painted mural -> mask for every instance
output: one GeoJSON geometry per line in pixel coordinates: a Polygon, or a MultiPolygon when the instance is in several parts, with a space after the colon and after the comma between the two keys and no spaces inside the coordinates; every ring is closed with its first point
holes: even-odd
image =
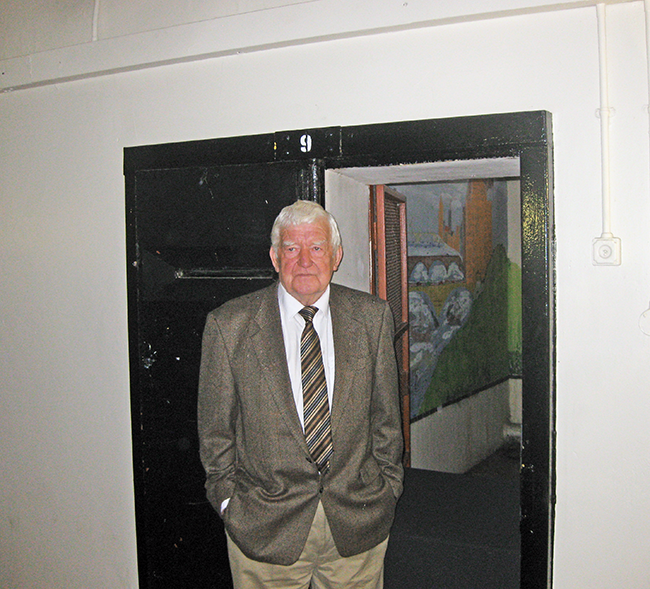
{"type": "Polygon", "coordinates": [[[407,197],[410,346],[410,391],[411,421],[416,420],[452,403],[521,374],[521,247],[518,197],[514,203],[505,180],[472,180],[460,182],[394,186],[407,197]]]}

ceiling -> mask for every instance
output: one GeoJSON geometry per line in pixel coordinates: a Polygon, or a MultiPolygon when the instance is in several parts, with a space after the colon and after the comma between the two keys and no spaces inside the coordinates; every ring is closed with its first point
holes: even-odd
{"type": "Polygon", "coordinates": [[[444,182],[449,182],[472,179],[507,178],[518,178],[520,174],[519,158],[476,159],[389,166],[348,168],[336,169],[335,172],[365,184],[402,184],[444,182]]]}

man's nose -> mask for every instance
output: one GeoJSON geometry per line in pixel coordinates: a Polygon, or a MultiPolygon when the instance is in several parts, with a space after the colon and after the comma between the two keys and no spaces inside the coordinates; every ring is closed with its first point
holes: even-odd
{"type": "Polygon", "coordinates": [[[300,266],[305,267],[311,265],[311,257],[310,253],[308,249],[301,249],[299,255],[298,262],[300,266]]]}

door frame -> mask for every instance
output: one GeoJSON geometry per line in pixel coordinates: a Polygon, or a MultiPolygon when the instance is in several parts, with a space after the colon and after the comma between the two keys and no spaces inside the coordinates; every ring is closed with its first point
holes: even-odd
{"type": "Polygon", "coordinates": [[[389,301],[395,319],[395,333],[394,338],[399,380],[399,389],[402,418],[402,426],[404,441],[404,452],[403,463],[405,467],[411,467],[410,405],[409,386],[409,360],[410,356],[409,341],[409,314],[407,260],[407,227],[406,200],[395,191],[384,185],[370,185],[370,233],[372,262],[371,267],[371,293],[389,301]],[[392,245],[398,247],[397,257],[387,246],[387,204],[391,202],[397,211],[396,220],[398,224],[397,231],[393,228],[392,245]],[[390,264],[397,265],[398,272],[389,270],[390,264]]]}
{"type": "MultiPolygon", "coordinates": [[[[522,291],[523,381],[521,495],[521,589],[551,587],[555,502],[555,398],[556,392],[553,177],[552,132],[550,112],[536,111],[337,127],[302,129],[257,135],[125,148],[124,158],[127,204],[127,274],[129,292],[130,349],[132,382],[137,380],[139,353],[133,334],[133,322],[137,320],[134,296],[138,260],[135,239],[135,175],[138,170],[241,163],[310,160],[304,178],[303,197],[324,203],[324,169],[380,166],[395,166],[428,162],[448,162],[489,158],[516,157],[520,163],[522,231],[522,291]]],[[[138,399],[134,398],[132,385],[134,464],[137,502],[142,465],[138,463],[139,447],[138,399]]]]}

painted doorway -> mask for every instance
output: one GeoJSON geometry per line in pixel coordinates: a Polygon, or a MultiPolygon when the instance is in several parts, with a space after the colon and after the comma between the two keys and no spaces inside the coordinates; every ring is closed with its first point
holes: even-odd
{"type": "Polygon", "coordinates": [[[399,293],[400,282],[408,288],[410,372],[410,395],[403,407],[413,404],[405,419],[408,468],[404,496],[399,506],[386,561],[386,581],[391,587],[402,588],[399,570],[409,570],[410,582],[418,586],[476,586],[520,589],[521,548],[519,529],[521,443],[521,227],[518,158],[457,163],[446,169],[445,164],[328,170],[325,177],[327,206],[340,217],[345,250],[353,262],[369,256],[371,271],[364,279],[385,298],[399,293]],[[399,232],[397,222],[387,238],[377,227],[384,225],[376,206],[377,195],[390,194],[406,213],[408,230],[399,232]],[[401,251],[397,242],[402,240],[404,254],[403,277],[396,269],[376,275],[377,261],[401,251]],[[346,241],[361,232],[360,221],[369,206],[369,246],[365,239],[346,241]],[[462,561],[462,573],[448,562],[462,561]],[[483,558],[491,553],[489,570],[483,558]],[[457,517],[437,517],[442,514],[458,513],[457,517]],[[392,182],[389,187],[375,182],[392,182]],[[354,205],[362,212],[353,214],[354,205]]]}
{"type": "MultiPolygon", "coordinates": [[[[350,262],[335,279],[347,285],[354,278],[356,288],[360,286],[353,269],[367,271],[356,262],[364,258],[374,259],[372,228],[368,231],[368,239],[351,239],[363,232],[359,222],[370,205],[376,184],[386,182],[404,199],[408,222],[408,256],[406,281],[409,289],[411,330],[410,335],[410,407],[406,436],[411,441],[412,467],[456,473],[466,472],[506,444],[511,445],[521,429],[521,225],[519,179],[519,161],[516,157],[458,162],[329,170],[325,176],[327,205],[341,220],[346,249],[350,262]],[[484,289],[488,267],[490,288],[483,297],[484,317],[478,319],[480,326],[470,342],[465,342],[453,356],[443,357],[442,376],[433,375],[440,355],[470,316],[472,303],[484,289]],[[494,286],[495,272],[501,282],[494,286]],[[356,206],[362,213],[352,214],[356,206]]],[[[371,263],[362,282],[373,287],[373,269],[371,263]]]]}
{"type": "MultiPolygon", "coordinates": [[[[547,586],[551,579],[554,506],[554,348],[552,152],[550,115],[544,111],[277,132],[263,135],[129,148],[124,152],[127,201],[127,254],[134,468],[140,587],[210,587],[218,575],[227,584],[228,572],[220,561],[219,519],[207,507],[197,461],[194,403],[199,350],[198,328],[207,310],[274,277],[253,260],[253,273],[236,265],[215,265],[215,260],[235,260],[248,249],[247,235],[263,235],[264,225],[231,224],[232,235],[223,237],[214,222],[203,236],[207,243],[224,241],[223,251],[177,250],[155,248],[159,239],[175,241],[194,225],[189,221],[178,231],[152,231],[147,225],[157,218],[161,197],[177,202],[166,210],[181,223],[185,220],[184,198],[223,185],[211,171],[214,167],[232,166],[242,190],[222,190],[226,208],[235,202],[235,217],[244,206],[254,220],[262,210],[274,217],[282,203],[268,198],[268,187],[250,192],[246,167],[288,169],[288,179],[279,183],[277,192],[292,201],[300,197],[327,203],[324,177],[333,170],[370,170],[389,167],[398,172],[440,165],[453,167],[476,161],[516,158],[520,165],[522,229],[522,443],[521,502],[518,517],[521,533],[521,589],[547,586]],[[168,176],[188,175],[192,189],[166,190],[168,176]],[[208,253],[209,264],[179,265],[178,260],[208,253]],[[160,190],[147,190],[144,178],[160,175],[160,190]],[[155,311],[161,297],[171,316],[155,311]],[[153,374],[164,364],[170,372],[167,376],[153,374]],[[254,199],[241,206],[241,198],[250,193],[254,199]],[[148,334],[156,335],[155,345],[149,345],[148,334]]],[[[352,265],[339,276],[367,285],[369,257],[345,256],[352,265]]],[[[365,213],[352,240],[364,241],[365,213]]],[[[203,242],[190,233],[185,236],[198,247],[203,242]]],[[[213,211],[207,217],[228,217],[213,211]]]]}
{"type": "Polygon", "coordinates": [[[410,367],[411,424],[418,444],[413,448],[414,466],[447,472],[465,473],[502,448],[520,444],[522,335],[521,330],[521,225],[518,175],[507,178],[477,178],[421,184],[405,184],[395,187],[405,195],[409,204],[408,281],[411,326],[410,367]]]}

